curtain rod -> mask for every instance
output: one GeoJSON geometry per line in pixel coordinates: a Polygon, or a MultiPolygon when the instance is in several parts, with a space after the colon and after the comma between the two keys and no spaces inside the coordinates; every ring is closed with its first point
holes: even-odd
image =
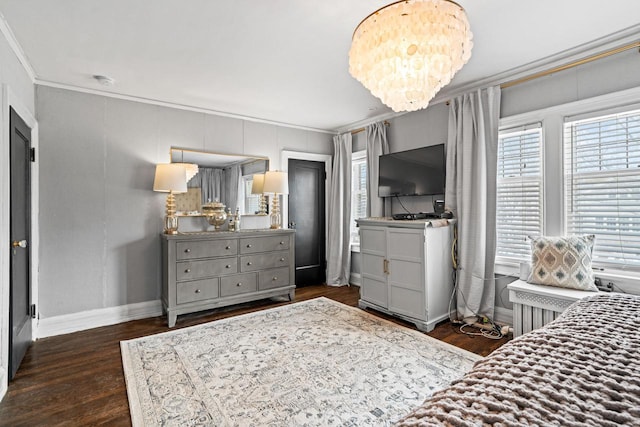
{"type": "MultiPolygon", "coordinates": [[[[350,133],[353,135],[358,133],[361,132],[365,131],[365,127],[361,127],[363,128],[356,129],[351,131],[350,133]]],[[[390,124],[389,122],[385,120],[383,123],[384,125],[389,126],[390,126],[390,124]]]]}
{"type": "Polygon", "coordinates": [[[509,88],[528,81],[572,68],[598,60],[619,53],[636,48],[640,48],[640,40],[632,43],[616,48],[596,54],[569,63],[536,73],[517,79],[500,84],[501,89],[509,88]]]}

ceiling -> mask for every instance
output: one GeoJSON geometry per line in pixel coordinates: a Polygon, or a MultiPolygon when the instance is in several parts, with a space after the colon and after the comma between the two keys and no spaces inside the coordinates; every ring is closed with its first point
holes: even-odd
{"type": "MultiPolygon", "coordinates": [[[[108,0],[0,0],[0,10],[40,84],[112,93],[248,118],[312,129],[336,131],[374,118],[388,116],[391,111],[348,73],[348,54],[352,33],[360,21],[390,0],[328,0],[322,1],[280,0],[188,0],[108,0]],[[113,87],[101,86],[92,75],[107,75],[115,80],[113,87]]],[[[525,1],[503,0],[457,0],[467,11],[474,38],[474,47],[470,61],[440,93],[441,97],[474,83],[622,31],[639,29],[640,3],[636,0],[545,0],[525,1]]]]}

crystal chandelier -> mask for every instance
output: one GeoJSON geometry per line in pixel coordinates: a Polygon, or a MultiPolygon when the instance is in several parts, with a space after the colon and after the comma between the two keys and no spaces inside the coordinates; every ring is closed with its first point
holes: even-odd
{"type": "Polygon", "coordinates": [[[425,108],[438,91],[450,82],[455,74],[469,60],[473,43],[469,24],[464,9],[455,2],[447,0],[403,0],[388,5],[373,13],[363,20],[355,30],[349,55],[349,70],[352,76],[361,82],[371,93],[396,112],[405,111],[414,111],[425,108]]]}

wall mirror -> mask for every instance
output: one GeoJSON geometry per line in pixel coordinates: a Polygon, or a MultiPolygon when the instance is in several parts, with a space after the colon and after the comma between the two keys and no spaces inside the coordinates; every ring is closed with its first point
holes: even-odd
{"type": "Polygon", "coordinates": [[[172,147],[170,153],[172,163],[185,163],[198,165],[198,172],[187,182],[188,192],[176,194],[176,208],[178,216],[202,216],[202,205],[210,202],[219,201],[234,213],[237,208],[242,215],[256,214],[259,210],[260,196],[252,193],[253,175],[264,173],[269,170],[269,157],[224,154],[172,147]]]}

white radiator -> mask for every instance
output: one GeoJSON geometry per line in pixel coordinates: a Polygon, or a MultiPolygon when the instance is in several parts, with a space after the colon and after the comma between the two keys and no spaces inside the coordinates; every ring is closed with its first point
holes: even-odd
{"type": "Polygon", "coordinates": [[[517,280],[508,285],[509,293],[509,298],[513,305],[513,320],[514,338],[530,331],[541,327],[555,319],[570,305],[574,302],[589,295],[594,295],[594,292],[582,291],[539,285],[530,284],[521,280],[517,280]]]}

